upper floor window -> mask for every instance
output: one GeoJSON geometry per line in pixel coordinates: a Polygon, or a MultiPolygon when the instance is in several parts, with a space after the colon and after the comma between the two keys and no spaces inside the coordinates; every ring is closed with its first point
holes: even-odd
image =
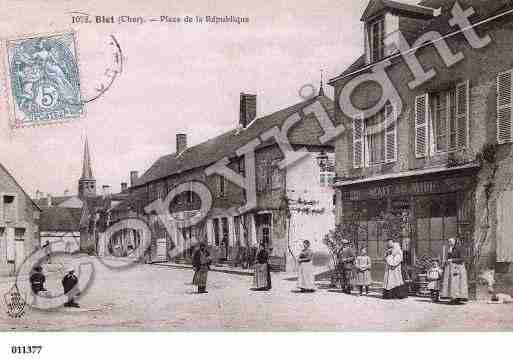
{"type": "Polygon", "coordinates": [[[24,228],[15,228],[15,240],[19,241],[23,241],[25,238],[26,229],[24,228]]]}
{"type": "Polygon", "coordinates": [[[370,58],[371,62],[375,62],[380,60],[384,58],[385,54],[385,44],[384,40],[385,36],[385,17],[380,17],[370,22],[369,26],[370,58]]]}
{"type": "Polygon", "coordinates": [[[5,222],[9,222],[16,221],[16,196],[14,195],[2,195],[0,199],[1,199],[0,204],[2,206],[2,210],[1,212],[3,216],[3,218],[2,218],[5,222]]]}
{"type": "Polygon", "coordinates": [[[432,118],[434,148],[435,152],[445,152],[457,149],[458,147],[457,135],[456,104],[455,89],[449,89],[451,90],[438,92],[433,94],[430,102],[432,118]]]}
{"type": "Polygon", "coordinates": [[[226,193],[225,192],[225,180],[224,176],[220,175],[218,175],[218,197],[225,197],[226,193]]]}
{"type": "Polygon", "coordinates": [[[459,150],[468,146],[469,132],[469,82],[465,81],[451,88],[441,91],[423,94],[415,98],[415,153],[417,158],[422,158],[431,155],[459,150]]]}
{"type": "Polygon", "coordinates": [[[323,187],[327,187],[333,184],[333,180],[335,176],[335,169],[334,162],[332,159],[328,159],[325,164],[323,164],[320,168],[320,186],[323,187]]]}
{"type": "Polygon", "coordinates": [[[353,164],[354,168],[368,167],[385,163],[391,163],[397,161],[397,136],[396,111],[393,105],[388,101],[384,108],[377,114],[367,119],[357,118],[353,120],[353,164]]]}
{"type": "Polygon", "coordinates": [[[284,176],[283,171],[279,168],[278,164],[280,160],[278,159],[269,159],[261,161],[257,164],[256,174],[257,178],[257,192],[270,192],[274,190],[281,189],[283,186],[284,176]]]}
{"type": "Polygon", "coordinates": [[[243,157],[242,156],[239,160],[238,167],[238,171],[241,176],[245,176],[245,158],[243,157]]]}

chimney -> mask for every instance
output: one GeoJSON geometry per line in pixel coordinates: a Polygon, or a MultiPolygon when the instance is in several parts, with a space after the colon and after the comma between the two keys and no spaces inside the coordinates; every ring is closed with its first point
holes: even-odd
{"type": "Polygon", "coordinates": [[[256,110],[257,100],[256,95],[247,94],[243,93],[240,93],[240,114],[239,125],[241,128],[245,128],[250,125],[250,124],[256,117],[256,110]]]}
{"type": "Polygon", "coordinates": [[[181,153],[186,150],[187,146],[187,135],[182,133],[178,133],[180,134],[176,134],[176,153],[177,155],[181,153]]]}
{"type": "Polygon", "coordinates": [[[110,195],[110,185],[104,185],[102,186],[103,194],[106,198],[107,197],[110,195]]]}
{"type": "Polygon", "coordinates": [[[137,181],[138,177],[138,171],[131,171],[130,174],[130,186],[133,187],[135,186],[135,182],[137,181]]]}
{"type": "Polygon", "coordinates": [[[121,182],[121,192],[126,192],[128,190],[128,186],[127,182],[121,182]]]}
{"type": "Polygon", "coordinates": [[[52,206],[52,197],[50,193],[47,193],[47,206],[50,207],[52,206]]]}

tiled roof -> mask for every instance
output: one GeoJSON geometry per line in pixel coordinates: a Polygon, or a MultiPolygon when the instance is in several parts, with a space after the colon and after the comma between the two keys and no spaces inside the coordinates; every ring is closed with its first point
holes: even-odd
{"type": "Polygon", "coordinates": [[[40,231],[79,231],[82,209],[78,208],[49,207],[48,207],[43,209],[40,218],[40,231]]]}
{"type": "Polygon", "coordinates": [[[422,6],[404,3],[396,1],[388,0],[374,0],[370,2],[361,19],[362,21],[366,19],[374,14],[378,11],[382,9],[390,9],[390,10],[409,14],[407,15],[414,16],[424,18],[429,18],[433,17],[434,9],[422,6]]]}
{"type": "MultiPolygon", "coordinates": [[[[52,206],[57,206],[71,198],[76,197],[74,196],[51,196],[51,200],[52,206]]],[[[41,197],[43,198],[36,199],[35,202],[41,207],[48,207],[48,198],[46,197],[41,197]]]]}
{"type": "Polygon", "coordinates": [[[41,211],[41,209],[39,205],[28,195],[24,189],[12,175],[2,163],[0,163],[0,176],[2,171],[3,172],[8,176],[11,178],[11,179],[19,188],[32,203],[36,208],[37,210],[41,211]]]}
{"type": "MultiPolygon", "coordinates": [[[[324,96],[317,96],[312,99],[302,102],[269,115],[255,120],[245,129],[235,129],[220,135],[195,146],[188,148],[178,156],[171,154],[163,156],[156,161],[136,182],[134,187],[140,186],[155,180],[196,168],[209,165],[225,157],[233,157],[239,148],[254,139],[267,130],[275,126],[280,127],[289,116],[300,111],[305,107],[318,100],[326,109],[330,115],[332,121],[337,122],[333,119],[334,105],[332,100],[324,96]]],[[[320,145],[317,134],[313,131],[298,131],[293,135],[288,136],[290,143],[294,145],[320,145]]],[[[273,143],[272,139],[261,146],[273,143]]]]}

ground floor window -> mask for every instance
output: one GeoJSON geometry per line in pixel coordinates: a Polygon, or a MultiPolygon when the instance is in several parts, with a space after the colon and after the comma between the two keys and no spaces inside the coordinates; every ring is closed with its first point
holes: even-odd
{"type": "Polygon", "coordinates": [[[439,195],[435,198],[431,196],[422,196],[416,198],[416,256],[442,257],[442,248],[446,239],[458,236],[457,203],[457,194],[439,195]]]}
{"type": "Polygon", "coordinates": [[[354,201],[348,205],[351,215],[347,215],[343,222],[346,230],[350,230],[357,239],[356,243],[358,248],[366,247],[370,256],[374,258],[383,258],[386,242],[389,238],[400,242],[403,248],[407,262],[412,265],[415,259],[424,256],[435,258],[441,258],[444,244],[447,239],[459,236],[458,209],[462,206],[458,199],[464,197],[454,193],[438,195],[412,196],[374,200],[354,201]]]}

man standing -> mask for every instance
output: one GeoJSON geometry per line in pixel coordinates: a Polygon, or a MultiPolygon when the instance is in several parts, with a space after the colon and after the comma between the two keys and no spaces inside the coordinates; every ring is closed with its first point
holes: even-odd
{"type": "Polygon", "coordinates": [[[44,287],[45,282],[46,280],[45,276],[42,272],[42,267],[38,265],[38,266],[34,267],[33,269],[33,273],[29,278],[34,298],[33,305],[37,307],[37,296],[38,298],[40,292],[47,291],[44,287]]]}
{"type": "Polygon", "coordinates": [[[67,307],[71,307],[80,308],[79,304],[74,301],[76,296],[78,295],[78,279],[73,268],[68,268],[67,272],[62,281],[63,289],[64,287],[64,292],[68,297],[68,301],[63,305],[67,307]]]}
{"type": "Polygon", "coordinates": [[[347,294],[351,294],[351,283],[355,258],[355,253],[350,244],[348,240],[344,239],[342,242],[343,247],[341,257],[342,255],[343,273],[343,292],[347,294]]]}
{"type": "Polygon", "coordinates": [[[193,266],[195,270],[193,281],[193,285],[196,285],[198,288],[198,293],[207,293],[206,288],[207,279],[209,268],[211,261],[209,252],[207,250],[205,242],[201,242],[198,250],[194,253],[193,258],[193,266]]]}

